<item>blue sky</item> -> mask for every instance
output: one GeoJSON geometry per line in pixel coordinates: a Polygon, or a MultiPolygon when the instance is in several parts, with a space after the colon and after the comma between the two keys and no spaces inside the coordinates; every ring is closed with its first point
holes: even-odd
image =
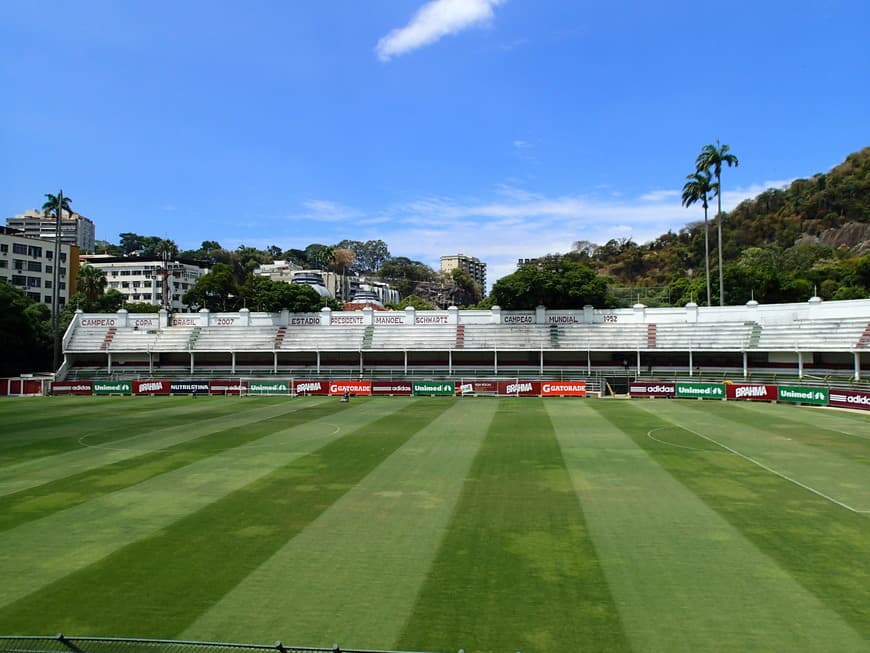
{"type": "Polygon", "coordinates": [[[639,243],[703,217],[701,207],[681,208],[679,191],[702,145],[721,139],[740,158],[740,166],[723,173],[725,205],[829,168],[870,143],[870,1],[858,0],[692,2],[617,0],[253,0],[245,2],[165,0],[2,0],[0,9],[0,217],[42,205],[44,193],[65,190],[76,210],[96,221],[98,238],[116,242],[122,231],[173,238],[183,249],[214,239],[225,247],[273,245],[287,248],[349,240],[383,239],[394,256],[407,256],[437,267],[440,255],[462,252],[488,262],[490,282],[514,269],[517,258],[569,251],[573,241],[630,237],[639,243]]]}

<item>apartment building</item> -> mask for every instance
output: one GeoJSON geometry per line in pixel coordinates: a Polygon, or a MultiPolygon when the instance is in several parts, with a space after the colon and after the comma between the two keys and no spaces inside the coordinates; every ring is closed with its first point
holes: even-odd
{"type": "Polygon", "coordinates": [[[486,264],[478,259],[461,253],[460,254],[440,257],[440,266],[442,274],[449,274],[454,269],[458,268],[466,271],[479,286],[485,295],[486,289],[486,264]]]}
{"type": "Polygon", "coordinates": [[[75,291],[77,273],[79,265],[79,248],[74,244],[61,243],[58,274],[59,278],[58,288],[53,287],[54,265],[54,242],[24,235],[20,231],[6,227],[0,227],[0,282],[6,282],[21,290],[30,298],[51,308],[54,294],[58,292],[58,304],[61,310],[75,291]]]}
{"type": "MultiPolygon", "coordinates": [[[[71,213],[64,211],[62,215],[61,225],[61,242],[77,246],[82,253],[93,253],[95,246],[95,225],[89,218],[76,213],[71,213]]],[[[21,214],[6,220],[8,228],[15,229],[27,236],[54,241],[56,234],[56,220],[52,217],[46,217],[40,210],[30,209],[21,214]]]]}

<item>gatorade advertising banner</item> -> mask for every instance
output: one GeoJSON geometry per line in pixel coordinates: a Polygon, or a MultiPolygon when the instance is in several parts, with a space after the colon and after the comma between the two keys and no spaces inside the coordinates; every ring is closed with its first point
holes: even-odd
{"type": "Polygon", "coordinates": [[[541,392],[541,382],[535,381],[498,381],[498,395],[540,396],[541,392]]]}
{"type": "Polygon", "coordinates": [[[541,383],[541,396],[573,396],[586,397],[586,383],[582,381],[545,381],[541,383]]]}
{"type": "Polygon", "coordinates": [[[350,395],[370,396],[372,393],[372,381],[354,381],[346,380],[344,381],[332,381],[329,385],[329,395],[342,395],[347,391],[350,395]]]}
{"type": "Polygon", "coordinates": [[[296,395],[329,395],[329,382],[324,380],[295,380],[293,383],[293,393],[296,395]]]}
{"type": "Polygon", "coordinates": [[[174,381],[170,383],[170,394],[209,394],[209,383],[206,381],[174,381]]]}
{"type": "Polygon", "coordinates": [[[170,382],[165,380],[148,380],[146,381],[133,381],[132,386],[133,394],[140,395],[146,394],[155,395],[168,395],[170,392],[170,382]]]}
{"type": "Polygon", "coordinates": [[[428,395],[454,395],[455,391],[454,381],[415,381],[412,385],[412,391],[415,396],[428,395]]]}
{"type": "Polygon", "coordinates": [[[290,382],[286,380],[266,381],[260,381],[250,380],[248,383],[248,395],[289,395],[290,382]]]}
{"type": "Polygon", "coordinates": [[[213,395],[239,395],[243,392],[247,393],[248,384],[247,381],[237,380],[212,380],[208,382],[209,393],[213,395]]]}
{"type": "Polygon", "coordinates": [[[853,408],[866,410],[870,410],[870,392],[849,390],[831,389],[829,393],[828,405],[845,408],[853,408]]]}
{"type": "Polygon", "coordinates": [[[457,395],[466,395],[480,393],[489,393],[494,394],[498,392],[498,385],[496,381],[461,381],[455,383],[455,390],[457,395]]]}
{"type": "Polygon", "coordinates": [[[632,397],[662,397],[671,398],[676,396],[676,384],[669,382],[663,382],[651,381],[649,382],[635,382],[630,384],[629,392],[632,397]]]}
{"type": "Polygon", "coordinates": [[[778,388],[776,385],[754,384],[725,384],[727,399],[733,400],[777,401],[778,397],[778,388]]]}
{"type": "Polygon", "coordinates": [[[818,388],[799,386],[778,386],[778,401],[789,403],[798,403],[816,405],[828,405],[828,390],[824,388],[818,388]]]}
{"type": "Polygon", "coordinates": [[[95,381],[93,384],[93,394],[98,395],[121,394],[128,395],[132,393],[132,383],[129,381],[95,381]]]}
{"type": "Polygon", "coordinates": [[[725,394],[724,384],[704,383],[676,383],[676,397],[681,398],[725,399],[725,394]]]}
{"type": "Polygon", "coordinates": [[[63,394],[80,395],[92,395],[92,381],[62,381],[60,382],[51,382],[51,393],[57,395],[63,394]]]}
{"type": "Polygon", "coordinates": [[[413,390],[410,382],[406,381],[384,381],[372,380],[371,393],[374,395],[385,395],[410,396],[413,390]]]}

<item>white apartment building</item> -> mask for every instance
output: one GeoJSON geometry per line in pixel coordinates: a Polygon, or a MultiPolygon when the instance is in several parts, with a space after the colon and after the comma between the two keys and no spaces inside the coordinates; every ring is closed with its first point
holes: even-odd
{"type": "Polygon", "coordinates": [[[125,295],[126,301],[150,303],[156,306],[165,307],[172,311],[181,311],[186,307],[182,302],[182,296],[209,270],[197,263],[172,260],[165,262],[157,257],[115,257],[103,255],[86,255],[81,257],[83,261],[104,272],[107,282],[106,290],[114,289],[125,295]]]}
{"type": "MultiPolygon", "coordinates": [[[[9,283],[23,292],[30,298],[51,308],[55,290],[53,286],[54,264],[54,243],[34,237],[29,237],[14,229],[0,226],[0,282],[9,283]]],[[[60,249],[60,257],[58,293],[58,303],[61,310],[75,290],[77,273],[79,265],[79,247],[62,242],[60,249]]]]}
{"type": "Polygon", "coordinates": [[[440,266],[442,274],[449,274],[454,269],[459,268],[465,270],[480,287],[483,294],[486,295],[486,264],[475,257],[468,256],[461,253],[459,254],[440,257],[440,266]]]}
{"type": "MultiPolygon", "coordinates": [[[[95,227],[93,221],[79,214],[63,211],[61,225],[61,242],[77,246],[82,253],[93,253],[95,246],[95,227]]],[[[47,217],[40,211],[36,209],[31,209],[6,220],[6,226],[19,231],[28,236],[54,241],[56,234],[56,220],[52,217],[47,217]]]]}

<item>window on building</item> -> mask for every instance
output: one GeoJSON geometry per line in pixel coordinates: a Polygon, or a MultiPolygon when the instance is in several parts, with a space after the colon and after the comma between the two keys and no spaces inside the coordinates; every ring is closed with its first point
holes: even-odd
{"type": "Polygon", "coordinates": [[[131,275],[131,271],[129,270],[122,270],[120,273],[121,276],[129,276],[131,275]]]}
{"type": "Polygon", "coordinates": [[[19,243],[13,243],[13,254],[27,254],[27,245],[19,243]]]}
{"type": "Polygon", "coordinates": [[[8,268],[8,261],[6,260],[0,260],[0,268],[8,268]]]}
{"type": "Polygon", "coordinates": [[[67,273],[67,272],[66,268],[62,267],[59,268],[59,273],[61,276],[65,276],[67,273]]]}
{"type": "Polygon", "coordinates": [[[141,287],[141,281],[135,280],[137,281],[132,281],[132,286],[133,288],[137,288],[141,287]]]}
{"type": "Polygon", "coordinates": [[[13,267],[17,270],[23,270],[25,267],[25,262],[21,259],[13,259],[12,263],[13,267]]]}
{"type": "Polygon", "coordinates": [[[60,255],[60,261],[62,262],[66,262],[67,258],[67,256],[65,252],[61,252],[60,255]]]}
{"type": "Polygon", "coordinates": [[[52,288],[52,281],[50,280],[45,280],[44,284],[44,288],[48,289],[52,288]]]}
{"type": "Polygon", "coordinates": [[[119,273],[115,270],[114,270],[110,272],[112,277],[117,277],[119,273]]]}
{"type": "Polygon", "coordinates": [[[45,268],[45,272],[48,273],[52,273],[53,269],[51,265],[46,265],[45,268]]]}
{"type": "Polygon", "coordinates": [[[53,251],[49,250],[46,250],[46,258],[50,260],[54,259],[53,258],[53,251]]]}
{"type": "Polygon", "coordinates": [[[66,284],[64,281],[60,281],[59,284],[59,289],[61,290],[65,290],[66,288],[66,284]]]}
{"type": "Polygon", "coordinates": [[[5,244],[0,244],[0,253],[8,253],[8,244],[7,244],[3,243],[5,244]]]}
{"type": "Polygon", "coordinates": [[[43,251],[41,247],[29,245],[28,248],[28,255],[32,257],[41,257],[43,251]]]}
{"type": "Polygon", "coordinates": [[[28,271],[37,272],[42,272],[42,263],[39,261],[28,261],[27,267],[28,271]]]}
{"type": "Polygon", "coordinates": [[[40,301],[41,297],[39,293],[31,292],[27,292],[26,295],[31,299],[36,302],[40,301]]]}
{"type": "Polygon", "coordinates": [[[35,287],[41,287],[41,278],[37,277],[27,277],[27,285],[32,288],[35,287]]]}
{"type": "Polygon", "coordinates": [[[124,288],[128,288],[130,287],[130,283],[127,281],[123,281],[125,282],[121,282],[121,287],[124,288]]]}
{"type": "Polygon", "coordinates": [[[26,286],[26,277],[22,275],[12,275],[12,284],[16,286],[26,286]]]}
{"type": "Polygon", "coordinates": [[[52,296],[50,295],[45,295],[44,298],[44,302],[47,304],[51,304],[52,302],[52,296]]]}

